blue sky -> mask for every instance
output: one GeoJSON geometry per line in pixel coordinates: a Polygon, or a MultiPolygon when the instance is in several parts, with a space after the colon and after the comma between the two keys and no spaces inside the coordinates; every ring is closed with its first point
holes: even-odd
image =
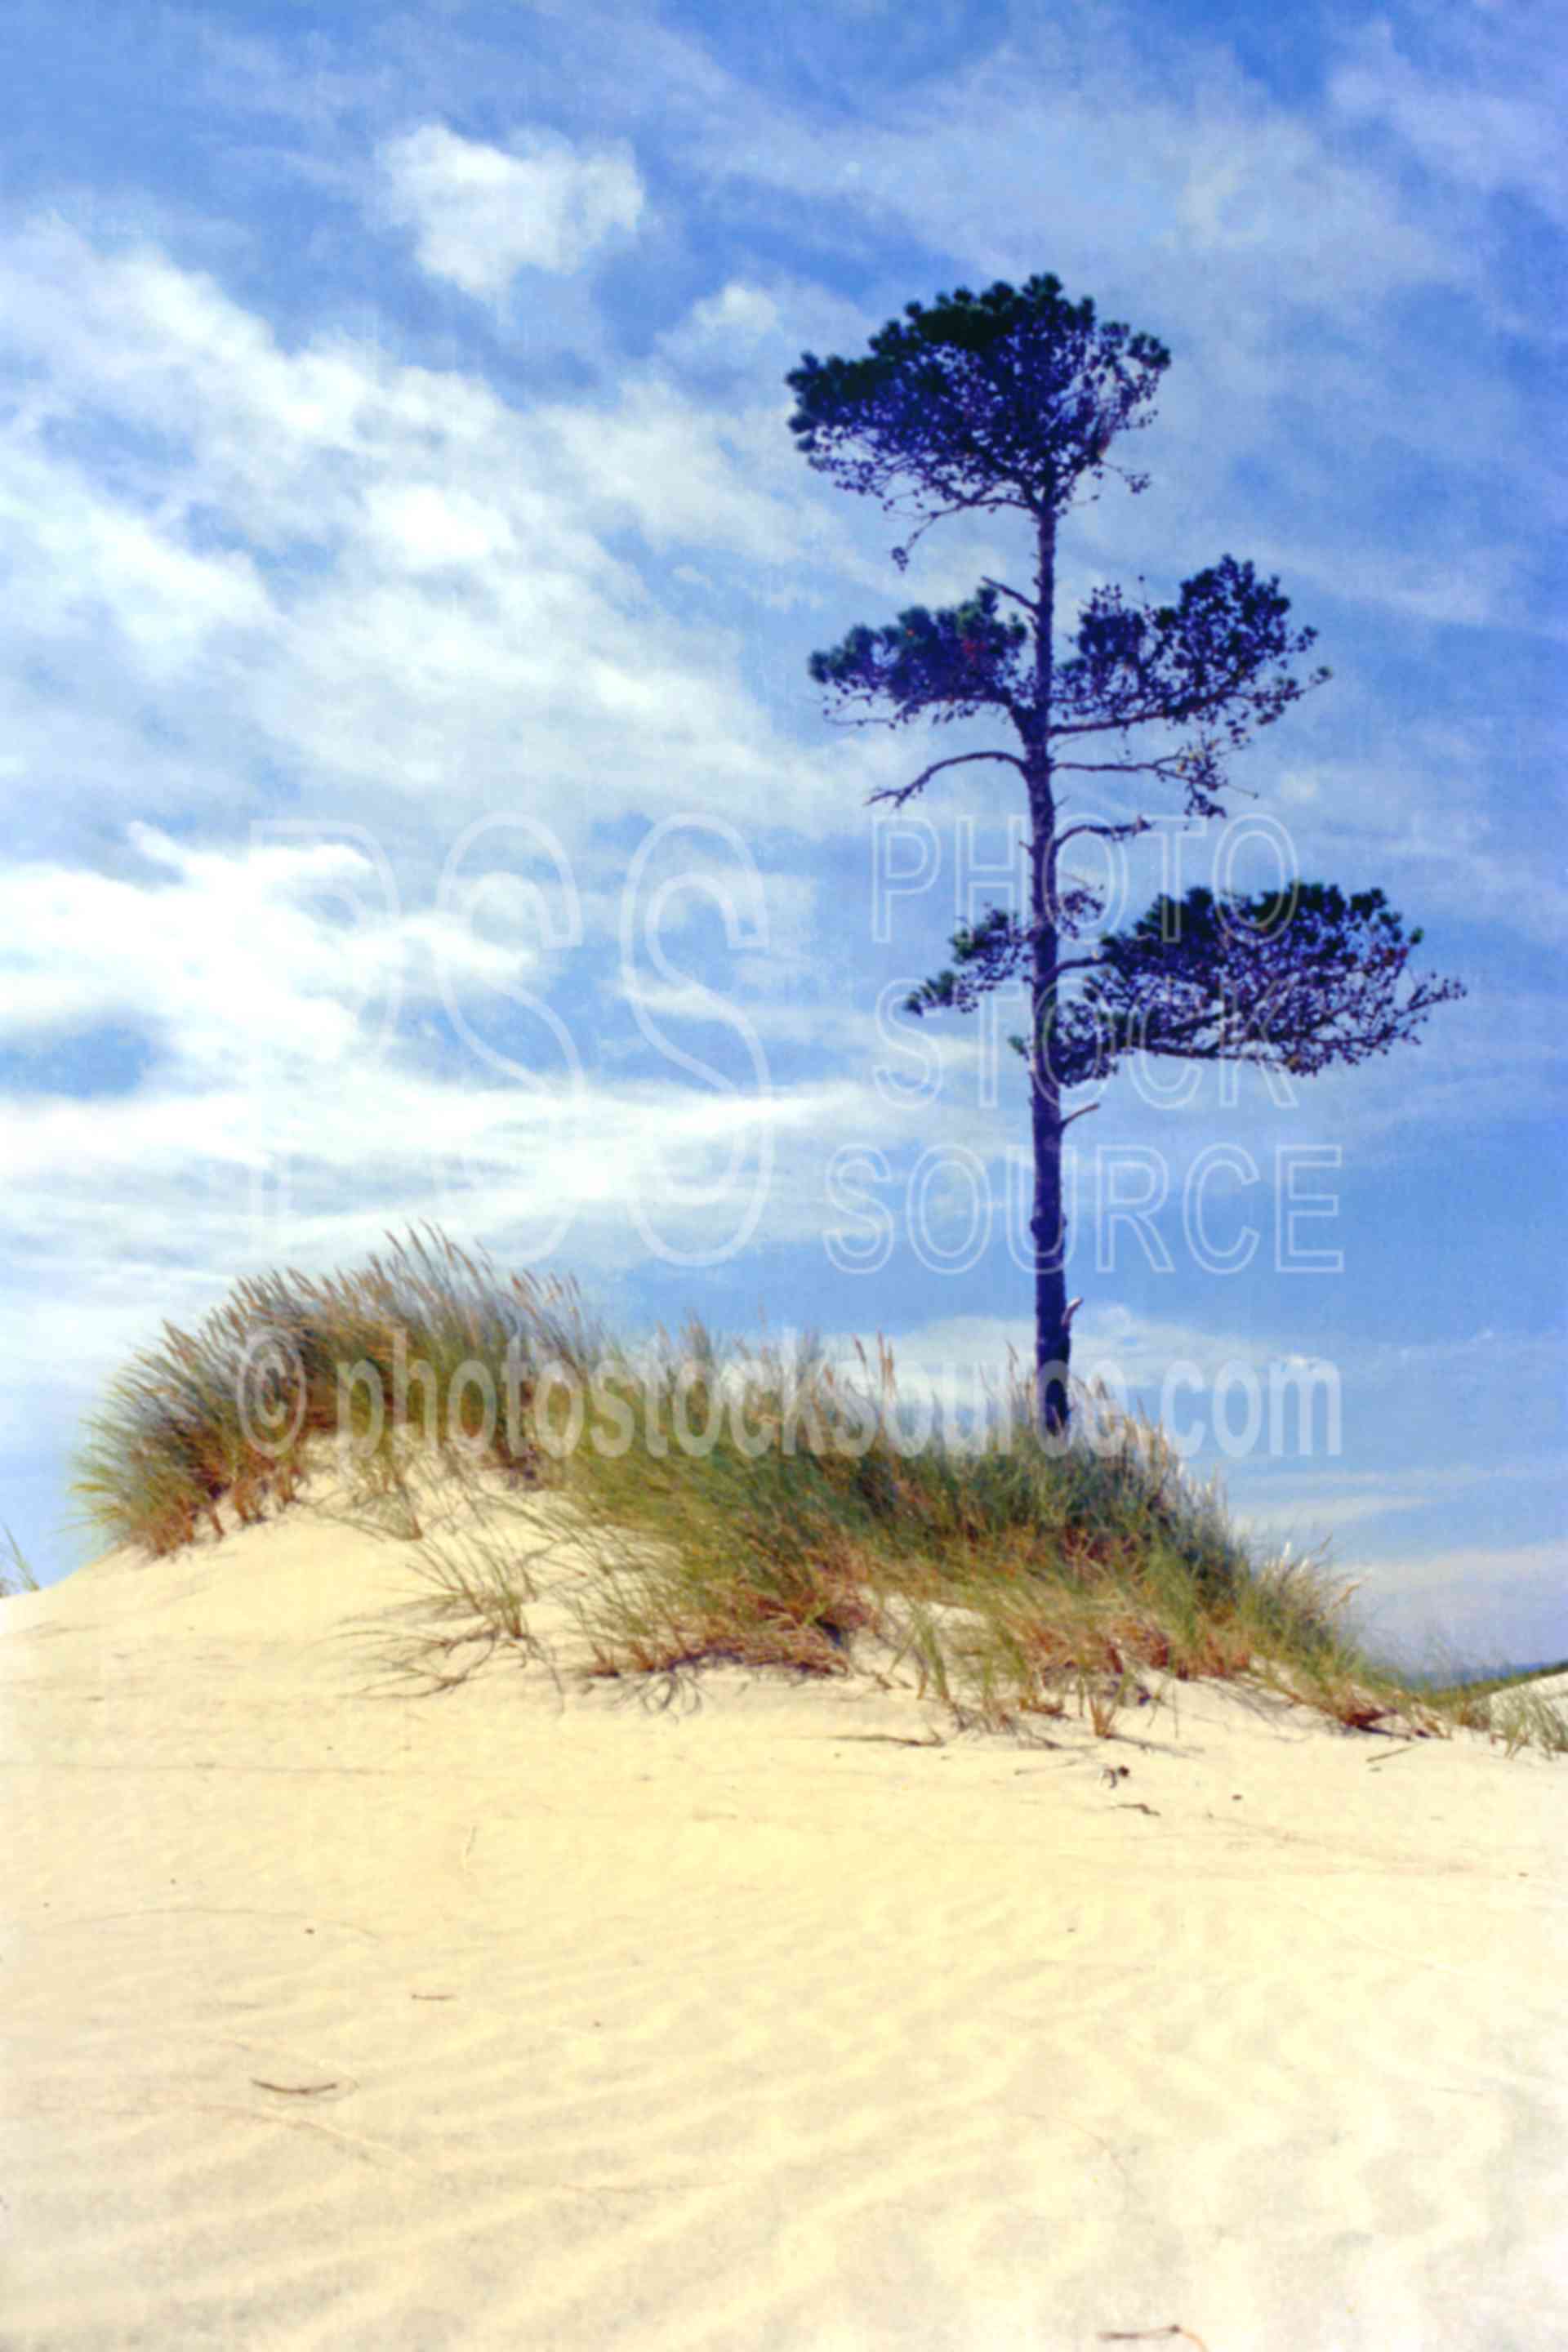
{"type": "MultiPolygon", "coordinates": [[[[810,471],[786,429],[802,352],[856,354],[908,300],[1045,272],[1171,348],[1154,425],[1124,448],[1153,482],[1078,508],[1063,533],[1058,628],[1101,581],[1166,592],[1226,551],[1276,573],[1335,676],[1236,762],[1232,818],[1182,843],[1183,878],[1260,887],[1278,869],[1385,892],[1426,938],[1416,966],[1466,982],[1411,1047],[1275,1097],[1252,1070],[1173,1109],[1123,1072],[1074,1129],[1075,1367],[1162,1411],[1260,1537],[1331,1547],[1374,1638],[1413,1658],[1568,1655],[1563,1402],[1561,558],[1568,507],[1550,405],[1562,359],[1568,186],[1552,96],[1562,44],[1529,5],[1305,9],[814,5],[763,14],[696,5],[32,6],[0,26],[11,121],[0,169],[0,482],[8,625],[0,659],[7,850],[0,876],[7,1349],[0,1512],[48,1579],[92,1549],[62,1527],[72,1433],[124,1358],[258,1268],[348,1266],[424,1217],[511,1264],[570,1272],[627,1332],[696,1312],[725,1333],[888,1334],[912,1388],[1030,1352],[1030,1293],[1005,1219],[1027,1131],[1022,1065],[972,1022],[899,1024],[887,1007],[932,969],[1018,815],[1014,771],[970,766],[932,784],[900,836],[873,825],[868,793],[995,733],[829,726],[805,662],[851,626],[1028,572],[1014,520],[939,523],[900,576],[889,552],[909,528],[810,471]],[[1246,1402],[1309,1361],[1330,1367],[1341,1406],[1337,1452],[1325,1423],[1249,1441],[1246,1402]]],[[[1108,879],[1127,921],[1160,889],[1163,828],[1108,879]]]]}

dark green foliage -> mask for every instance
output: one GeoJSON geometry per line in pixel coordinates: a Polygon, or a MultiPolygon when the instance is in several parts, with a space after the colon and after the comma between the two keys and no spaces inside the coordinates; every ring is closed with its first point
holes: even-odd
{"type": "Polygon", "coordinates": [[[880,495],[902,475],[910,475],[955,509],[1018,506],[1037,514],[1063,508],[1081,478],[1100,474],[1116,434],[1138,423],[1171,356],[1158,341],[1119,323],[1097,323],[1093,300],[1068,303],[1055,275],[1034,276],[1019,292],[1003,280],[978,298],[963,287],[928,308],[915,300],[872,339],[867,359],[819,361],[809,352],[785,380],[799,403],[789,426],[811,465],[852,490],[880,495]]]}
{"type": "Polygon", "coordinates": [[[815,682],[835,688],[844,699],[889,698],[899,706],[892,726],[909,720],[934,705],[937,722],[971,715],[986,702],[1007,708],[1023,698],[1026,687],[1016,656],[1030,635],[1025,624],[996,619],[996,591],[984,587],[963,605],[932,613],[918,605],[900,613],[897,623],[874,631],[863,626],[854,629],[837,647],[810,656],[809,671],[815,682]]]}
{"type": "Polygon", "coordinates": [[[1076,1084],[1133,1050],[1184,1058],[1248,1060],[1306,1075],[1337,1065],[1352,1066],[1409,1040],[1433,1006],[1465,993],[1458,981],[1414,980],[1403,998],[1399,989],[1422,929],[1405,935],[1401,919],[1378,888],[1347,898],[1335,885],[1303,882],[1287,893],[1219,898],[1196,887],[1179,903],[1162,896],[1129,931],[1106,937],[1063,1040],[1076,1084]]]}
{"type": "Polygon", "coordinates": [[[1252,564],[1228,555],[1183,583],[1175,604],[1130,604],[1117,586],[1096,589],[1082,610],[1074,656],[1053,668],[1049,735],[1065,742],[1075,735],[1200,722],[1204,730],[1163,762],[1136,763],[1162,767],[1185,789],[1187,814],[1224,815],[1215,795],[1223,782],[1221,753],[1244,749],[1255,730],[1273,724],[1302,695],[1331,676],[1323,666],[1303,681],[1290,673],[1289,658],[1310,650],[1319,634],[1311,627],[1291,631],[1285,623],[1291,605],[1274,578],[1259,580],[1252,564]]]}
{"type": "MultiPolygon", "coordinates": [[[[1042,1050],[1062,1088],[1108,1077],[1124,1055],[1140,1051],[1170,1057],[1244,1060],[1308,1075],[1336,1064],[1353,1065],[1408,1039],[1433,1006],[1465,993],[1458,981],[1414,980],[1403,1001],[1398,989],[1422,929],[1408,934],[1379,889],[1346,898],[1337,886],[1309,882],[1285,893],[1219,898],[1197,886],[1181,902],[1162,895],[1130,929],[1102,938],[1079,999],[1059,1006],[1042,1050]]],[[[983,993],[1026,971],[1032,945],[1026,929],[1001,908],[954,934],[954,963],[910,995],[905,1007],[918,1015],[942,1009],[972,1011],[983,993]]],[[[1029,1041],[1015,1036],[1015,1048],[1028,1055],[1029,1041]]]]}

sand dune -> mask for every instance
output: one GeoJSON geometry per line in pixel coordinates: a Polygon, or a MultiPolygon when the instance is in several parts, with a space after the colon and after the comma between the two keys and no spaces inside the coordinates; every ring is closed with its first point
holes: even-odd
{"type": "Polygon", "coordinates": [[[1464,1738],[1401,1745],[1224,1688],[1184,1686],[1108,1743],[1052,1725],[1053,1746],[952,1737],[912,1689],[715,1671],[663,1710],[626,1684],[579,1688],[500,1657],[441,1696],[391,1696],[373,1677],[365,1620],[408,1626],[410,1548],[301,1509],[154,1563],[122,1554],[0,1610],[0,1742],[6,1768],[3,2342],[9,2352],[139,2346],[442,2352],[442,2347],[1045,2351],[1139,2337],[1226,2352],[1505,2351],[1568,2342],[1568,2003],[1564,1997],[1568,1766],[1464,1738]]]}

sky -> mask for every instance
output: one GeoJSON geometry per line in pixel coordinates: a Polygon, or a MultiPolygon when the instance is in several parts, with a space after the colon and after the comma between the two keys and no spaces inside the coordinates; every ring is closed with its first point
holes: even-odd
{"type": "Polygon", "coordinates": [[[1226,820],[1184,832],[1171,794],[1077,778],[1071,816],[1160,819],[1146,840],[1077,870],[1125,924],[1169,884],[1271,888],[1280,875],[1377,888],[1425,938],[1414,964],[1467,989],[1388,1056],[1273,1089],[1255,1069],[1123,1069],[1068,1135],[1075,1371],[1161,1423],[1261,1545],[1323,1556],[1375,1647],[1423,1665],[1568,1656],[1563,1202],[1563,553],[1568,499],[1552,399],[1565,345],[1563,41],[1531,0],[1300,9],[847,0],[753,13],[700,1],[185,6],[9,0],[0,16],[8,133],[0,152],[0,551],[5,1317],[0,1516],[46,1582],[102,1548],[72,1517],[71,1447],[113,1374],[168,1321],[190,1329],[251,1272],[347,1269],[428,1221],[502,1266],[573,1276],[614,1327],[890,1340],[905,1391],[950,1397],[1032,1352],[1026,1074],[997,1021],[899,1013],[960,922],[1009,894],[1023,824],[1016,771],[968,763],[896,814],[868,795],[1006,730],[833,725],[806,664],[852,627],[1030,576],[1021,518],[951,518],[891,562],[910,525],[809,468],[787,427],[802,354],[858,356],[908,301],[1047,273],[1171,350],[1132,496],[1114,476],[1062,526],[1057,641],[1100,583],[1163,595],[1227,551],[1278,578],[1333,677],[1236,759],[1226,820]]]}

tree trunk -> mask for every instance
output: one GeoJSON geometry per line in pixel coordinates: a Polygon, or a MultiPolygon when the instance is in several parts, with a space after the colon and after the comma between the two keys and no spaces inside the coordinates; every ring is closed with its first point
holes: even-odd
{"type": "Polygon", "coordinates": [[[1069,1415],[1068,1376],[1070,1339],[1064,1266],[1066,1229],[1061,1193],[1061,1129],[1057,1089],[1051,1085],[1036,1088],[1033,1124],[1036,1180],[1032,1232],[1035,1244],[1037,1348],[1036,1399],[1038,1425],[1047,1435],[1065,1435],[1069,1415]]]}
{"type": "Polygon", "coordinates": [[[1036,1295],[1036,1412],[1039,1429],[1048,1436],[1065,1436],[1068,1423],[1068,1365],[1071,1344],[1065,1276],[1066,1228],[1061,1183],[1062,1119],[1054,1061],[1058,950],[1053,849],[1055,813],[1050,750],[1056,515],[1052,507],[1039,520],[1034,740],[1029,748],[1028,778],[1031,815],[1030,920],[1033,930],[1031,1097],[1035,1187],[1031,1233],[1034,1243],[1036,1295]]]}

